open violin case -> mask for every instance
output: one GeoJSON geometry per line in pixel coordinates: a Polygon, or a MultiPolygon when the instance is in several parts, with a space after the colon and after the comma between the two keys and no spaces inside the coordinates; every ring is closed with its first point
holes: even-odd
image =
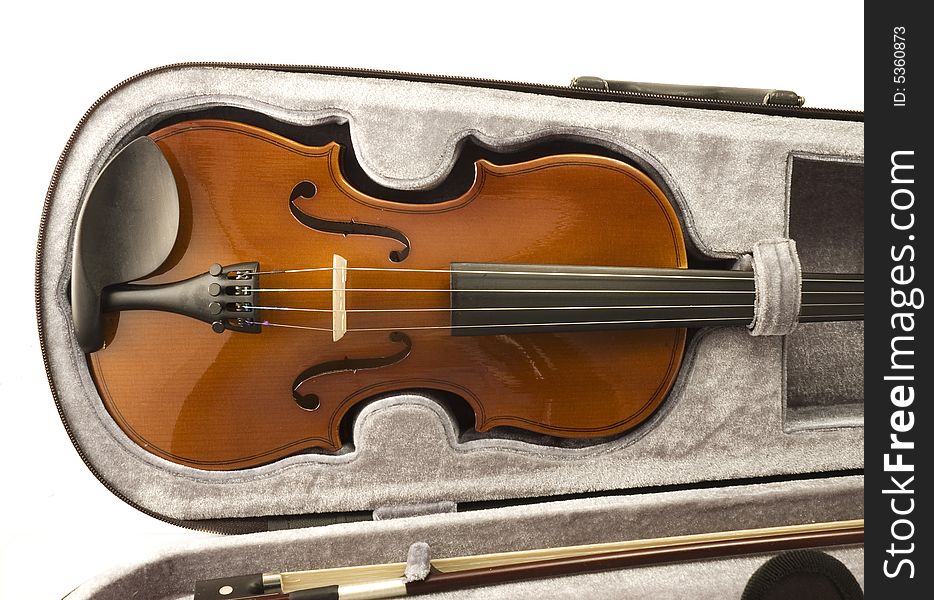
{"type": "MultiPolygon", "coordinates": [[[[692,261],[708,268],[749,269],[749,255],[761,240],[794,239],[802,272],[863,273],[863,113],[575,86],[562,87],[360,70],[276,65],[183,64],[153,69],[116,85],[88,110],[63,151],[46,198],[38,247],[37,296],[41,343],[54,398],[65,428],[88,468],[115,495],[148,515],[185,527],[230,534],[167,551],[146,563],[99,575],[69,594],[68,599],[191,598],[196,581],[232,575],[405,561],[410,544],[426,542],[433,558],[855,519],[863,514],[863,322],[800,323],[788,336],[752,336],[747,325],[693,329],[673,388],[656,413],[631,431],[595,440],[557,440],[509,428],[478,432],[446,398],[423,391],[378,396],[353,413],[344,445],[339,452],[302,452],[247,469],[211,471],[178,464],[146,452],[120,429],[105,409],[74,333],[69,293],[76,221],[90,188],[106,163],[129,142],[169,125],[199,118],[242,122],[315,147],[334,140],[344,146],[342,167],[354,184],[376,197],[428,196],[473,176],[472,160],[520,162],[530,156],[588,151],[619,159],[648,174],[675,207],[692,261]]],[[[430,595],[439,598],[736,598],[768,554],[714,558],[525,581],[430,595]]],[[[863,547],[849,544],[826,549],[862,580],[863,547]]],[[[602,224],[615,217],[593,215],[602,224]]]]}

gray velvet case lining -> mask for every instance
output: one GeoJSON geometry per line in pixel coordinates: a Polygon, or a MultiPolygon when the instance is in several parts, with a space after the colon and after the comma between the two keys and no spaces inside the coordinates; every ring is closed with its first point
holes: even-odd
{"type": "MultiPolygon", "coordinates": [[[[788,159],[788,194],[789,210],[788,237],[796,240],[802,270],[813,273],[832,272],[860,273],[864,271],[863,165],[850,159],[824,157],[795,152],[788,159]]],[[[785,426],[787,431],[846,424],[861,425],[863,416],[863,322],[816,323],[799,328],[784,339],[784,363],[786,375],[786,400],[785,426]]]]}
{"type": "Polygon", "coordinates": [[[725,328],[700,334],[689,352],[673,393],[656,416],[629,435],[586,449],[563,449],[492,437],[460,442],[449,415],[432,400],[410,394],[377,401],[363,410],[355,424],[353,450],[337,456],[301,455],[247,471],[209,474],[156,459],[129,442],[104,411],[70,331],[66,293],[73,219],[89,182],[116,148],[163,116],[213,105],[230,105],[258,111],[287,122],[308,125],[334,119],[349,119],[358,160],[377,183],[404,189],[426,187],[441,180],[451,167],[459,142],[469,135],[494,148],[518,147],[545,136],[565,135],[607,145],[661,175],[696,246],[711,256],[736,256],[760,239],[784,235],[787,221],[786,164],[791,151],[858,161],[862,154],[862,124],[570,99],[449,85],[242,69],[180,68],[143,77],[119,89],[99,106],[79,132],[65,160],[51,204],[42,251],[42,322],[45,347],[64,416],[90,465],[120,493],[139,506],[179,520],[376,509],[382,506],[537,496],[711,480],[855,468],[862,466],[862,428],[785,432],[783,412],[783,356],[781,340],[751,337],[741,328],[725,328]]]}
{"type": "MultiPolygon", "coordinates": [[[[409,544],[420,541],[430,543],[433,557],[437,557],[641,539],[687,534],[863,518],[862,477],[854,476],[701,490],[687,490],[630,496],[582,499],[463,513],[445,514],[212,539],[169,550],[147,562],[103,574],[76,590],[67,600],[90,598],[105,600],[139,597],[157,599],[189,597],[195,580],[275,570],[283,571],[386,562],[404,562],[409,544]]],[[[427,596],[433,598],[566,598],[572,589],[577,597],[660,598],[682,597],[686,589],[692,598],[736,598],[753,571],[768,557],[758,555],[740,558],[691,562],[553,579],[479,589],[468,593],[427,596]],[[590,596],[577,590],[594,592],[590,596]]],[[[832,551],[862,580],[862,547],[847,547],[832,551]]]]}

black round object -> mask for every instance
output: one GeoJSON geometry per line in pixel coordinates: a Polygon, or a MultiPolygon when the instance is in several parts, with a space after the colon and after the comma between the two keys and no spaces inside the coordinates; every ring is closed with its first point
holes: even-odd
{"type": "Polygon", "coordinates": [[[751,577],[744,590],[741,600],[782,600],[790,598],[797,600],[861,600],[864,596],[862,589],[854,576],[844,564],[829,554],[813,550],[793,550],[775,556],[759,567],[751,577]]]}

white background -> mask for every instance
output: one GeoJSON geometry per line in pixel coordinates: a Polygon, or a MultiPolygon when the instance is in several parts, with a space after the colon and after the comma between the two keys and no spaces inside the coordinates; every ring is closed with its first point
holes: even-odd
{"type": "Polygon", "coordinates": [[[863,19],[861,2],[749,2],[556,2],[520,3],[440,0],[422,3],[294,2],[207,3],[163,1],[95,6],[73,1],[59,8],[26,1],[5,5],[0,40],[3,136],[0,140],[0,248],[3,318],[0,351],[0,458],[3,462],[0,499],[0,597],[11,582],[22,583],[37,576],[38,597],[59,598],[90,576],[124,562],[138,560],[165,546],[207,536],[168,525],[141,514],[115,498],[87,471],[64,431],[51,398],[38,345],[33,300],[34,251],[41,208],[53,167],[72,129],[92,102],[118,81],[153,66],[189,60],[234,61],[349,66],[561,84],[582,73],[629,80],[789,89],[806,96],[808,106],[863,109],[863,19]]]}

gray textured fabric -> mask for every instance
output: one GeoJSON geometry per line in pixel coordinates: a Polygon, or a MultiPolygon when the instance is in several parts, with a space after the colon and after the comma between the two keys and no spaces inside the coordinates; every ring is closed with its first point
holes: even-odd
{"type": "Polygon", "coordinates": [[[431,568],[430,545],[423,542],[415,542],[409,546],[404,575],[407,582],[424,580],[430,572],[431,568]]]}
{"type": "Polygon", "coordinates": [[[804,272],[833,272],[862,273],[864,268],[864,199],[863,188],[864,168],[862,162],[847,157],[821,156],[794,153],[788,158],[788,237],[796,241],[799,258],[804,272]]]}
{"type": "Polygon", "coordinates": [[[753,267],[752,254],[743,254],[735,260],[731,266],[731,270],[744,271],[752,271],[753,267]]]}
{"type": "MultiPolygon", "coordinates": [[[[718,488],[574,500],[377,522],[341,524],[318,528],[209,539],[170,549],[146,563],[127,566],[96,577],[68,596],[68,600],[101,600],[189,598],[195,581],[238,574],[405,561],[408,548],[414,542],[429,543],[433,558],[518,550],[652,538],[686,534],[863,518],[862,477],[857,476],[718,488]]],[[[564,598],[581,590],[581,597],[658,598],[737,598],[749,575],[769,557],[761,555],[741,558],[674,564],[513,584],[448,595],[428,596],[439,598],[564,598]]],[[[862,580],[862,548],[852,547],[832,551],[862,580]]]]}
{"type": "Polygon", "coordinates": [[[808,429],[848,427],[862,427],[864,412],[864,389],[863,322],[802,323],[784,342],[785,381],[785,431],[792,432],[808,429]]]}
{"type": "Polygon", "coordinates": [[[819,407],[852,404],[862,405],[864,389],[863,374],[863,353],[852,347],[858,345],[861,351],[864,326],[863,321],[833,323],[810,323],[800,325],[794,336],[786,340],[786,362],[789,373],[786,384],[788,408],[819,407]],[[834,370],[834,375],[817,376],[812,380],[804,379],[806,373],[820,373],[825,370],[834,370]]]}
{"type": "MultiPolygon", "coordinates": [[[[828,272],[862,273],[864,269],[864,231],[863,164],[843,157],[820,157],[794,153],[789,159],[789,213],[788,236],[795,240],[803,271],[815,273],[828,272]]],[[[801,323],[785,340],[784,357],[786,376],[786,429],[790,431],[808,428],[861,424],[863,413],[864,384],[863,375],[863,322],[858,322],[801,323]]]]}
{"type": "Polygon", "coordinates": [[[753,246],[752,257],[756,294],[754,317],[749,329],[752,336],[782,336],[792,332],[797,324],[801,301],[801,267],[798,259],[794,240],[788,239],[771,239],[757,241],[753,246]]]}
{"type": "Polygon", "coordinates": [[[256,110],[290,123],[309,125],[331,120],[349,121],[359,162],[375,182],[397,188],[425,188],[442,179],[450,168],[460,140],[469,135],[496,149],[518,147],[540,138],[562,135],[606,145],[659,172],[696,247],[711,256],[729,257],[748,251],[756,240],[785,235],[787,214],[786,185],[788,155],[793,152],[861,159],[863,124],[569,99],[449,85],[254,70],[192,67],[152,73],[121,88],[94,109],[65,158],[49,210],[41,254],[40,321],[50,368],[64,416],[88,463],[119,493],[144,508],[179,520],[374,509],[381,506],[536,496],[861,467],[863,431],[858,428],[787,433],[783,424],[782,343],[772,338],[750,338],[740,327],[701,333],[690,348],[675,388],[661,410],[638,430],[592,448],[556,448],[491,436],[460,442],[453,420],[436,402],[413,394],[384,399],[365,407],[354,425],[354,446],[337,455],[305,454],[250,470],[226,473],[196,471],[155,458],[129,441],[104,410],[70,329],[67,289],[73,221],[86,188],[115,149],[165,115],[221,104],[256,110]]]}

